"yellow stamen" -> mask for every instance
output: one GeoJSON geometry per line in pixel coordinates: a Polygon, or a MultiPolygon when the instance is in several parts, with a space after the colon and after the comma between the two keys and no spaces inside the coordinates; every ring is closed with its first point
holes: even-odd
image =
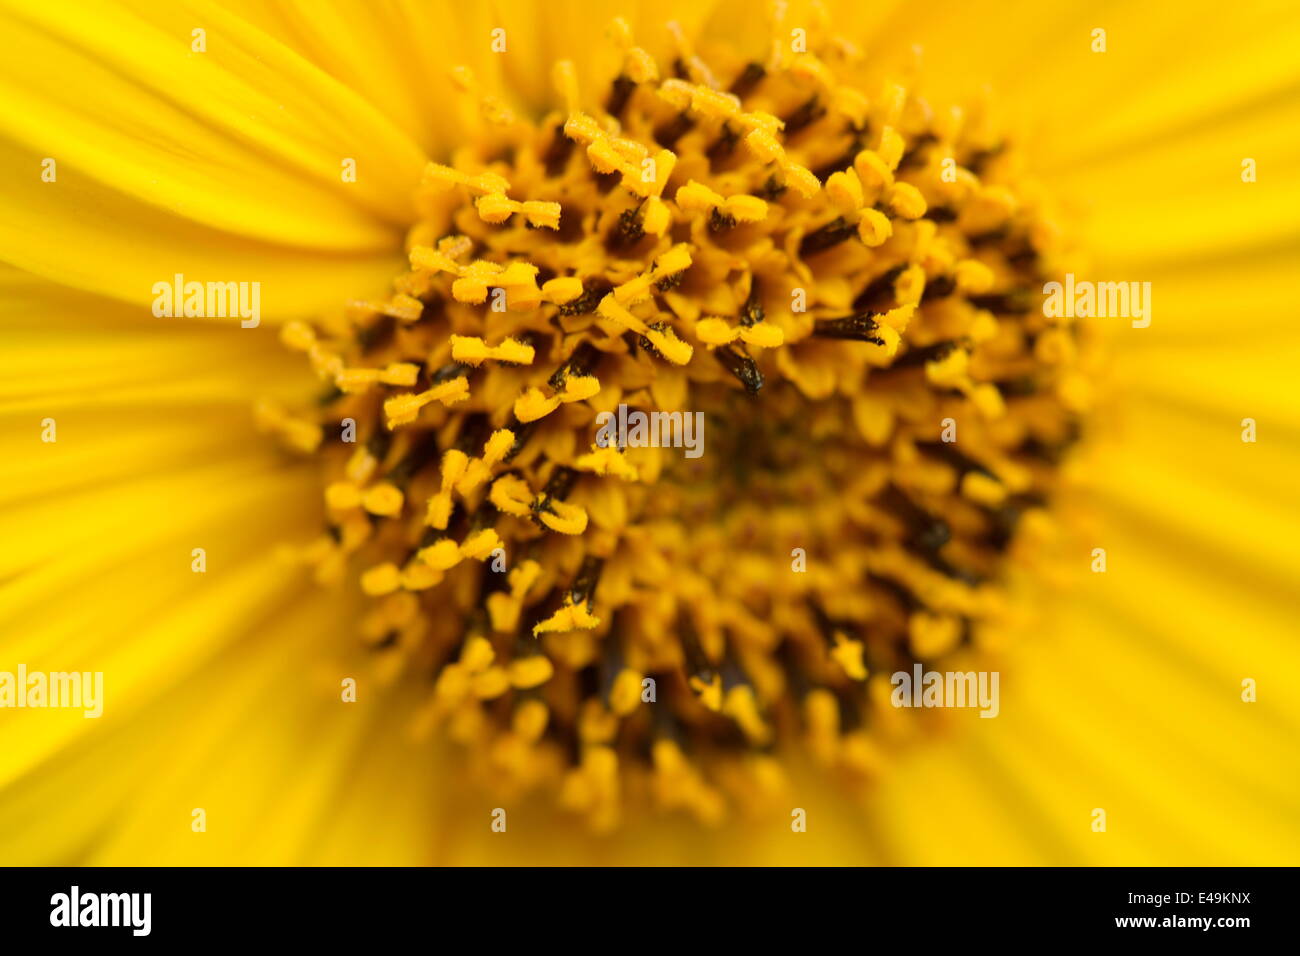
{"type": "Polygon", "coordinates": [[[550,511],[540,511],[538,517],[547,527],[556,532],[572,535],[580,535],[586,530],[588,519],[586,511],[580,507],[569,503],[558,501],[550,501],[550,511]]]}
{"type": "Polygon", "coordinates": [[[591,452],[578,458],[575,462],[575,468],[603,476],[614,476],[630,481],[636,481],[638,476],[637,470],[616,447],[611,446],[602,448],[593,444],[591,452]]]}
{"type": "Polygon", "coordinates": [[[421,408],[435,401],[450,405],[468,398],[468,380],[463,377],[458,377],[421,393],[398,396],[385,400],[384,407],[387,425],[391,429],[415,421],[421,408]]]}
{"type": "Polygon", "coordinates": [[[504,339],[498,346],[488,346],[481,337],[451,335],[450,339],[453,360],[476,366],[489,359],[515,364],[530,365],[534,358],[534,348],[511,338],[504,339]]]}
{"type": "Polygon", "coordinates": [[[584,401],[595,396],[600,390],[600,382],[593,376],[571,376],[566,381],[562,390],[548,398],[539,388],[530,388],[515,402],[514,413],[521,423],[526,423],[538,420],[553,412],[560,404],[584,401]]]}
{"type": "Polygon", "coordinates": [[[539,634],[584,629],[592,629],[599,625],[600,620],[592,615],[583,604],[566,604],[545,620],[534,626],[534,634],[539,634]]]}

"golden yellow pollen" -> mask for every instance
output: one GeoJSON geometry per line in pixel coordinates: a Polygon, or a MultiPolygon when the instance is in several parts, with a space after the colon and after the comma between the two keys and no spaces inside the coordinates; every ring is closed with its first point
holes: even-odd
{"type": "Polygon", "coordinates": [[[1043,316],[1035,294],[1059,266],[1058,233],[1044,198],[1021,188],[1012,143],[958,111],[939,111],[901,84],[870,81],[850,45],[814,28],[801,54],[779,41],[761,64],[720,49],[705,58],[680,26],[669,27],[673,62],[656,62],[621,20],[609,31],[622,65],[607,90],[581,89],[574,63],[554,66],[557,110],[533,122],[484,93],[467,69],[453,79],[479,106],[482,134],[424,172],[404,271],[386,301],[350,303],[343,324],[289,323],[280,335],[319,375],[326,391],[309,413],[259,406],[260,426],[323,461],[327,533],[302,552],[324,583],[352,569],[373,606],[360,635],[386,669],[424,683],[419,728],[440,728],[460,744],[477,777],[511,792],[542,790],[604,830],[632,807],[652,807],[716,825],[737,805],[759,806],[782,791],[785,756],[804,753],[851,785],[881,773],[908,717],[891,704],[891,674],[968,659],[1000,621],[1005,567],[1043,517],[1090,398],[1085,328],[1043,316]]]}

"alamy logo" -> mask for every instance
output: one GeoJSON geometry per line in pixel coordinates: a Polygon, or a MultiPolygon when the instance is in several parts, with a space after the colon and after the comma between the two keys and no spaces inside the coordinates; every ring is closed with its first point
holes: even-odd
{"type": "Polygon", "coordinates": [[[103,709],[103,672],[56,672],[28,671],[25,664],[19,664],[16,672],[0,671],[0,708],[83,708],[85,718],[99,718],[103,709]]]}
{"type": "Polygon", "coordinates": [[[596,421],[599,426],[595,440],[599,447],[670,447],[685,448],[684,457],[694,459],[702,456],[704,444],[704,412],[657,412],[648,413],[638,410],[629,410],[625,404],[620,404],[616,413],[605,411],[598,414],[596,421]]]}
{"type": "Polygon", "coordinates": [[[1000,711],[999,692],[1000,672],[949,672],[923,671],[921,663],[915,663],[911,674],[905,671],[894,672],[890,681],[894,688],[890,699],[894,707],[958,707],[980,707],[980,718],[995,718],[1000,711]]]}
{"type": "Polygon", "coordinates": [[[56,893],[51,898],[50,925],[57,927],[131,927],[134,936],[148,936],[151,931],[151,893],[81,893],[78,886],[73,885],[68,893],[56,893]]]}
{"type": "Polygon", "coordinates": [[[242,328],[256,328],[260,323],[260,282],[210,282],[186,281],[183,274],[177,273],[171,282],[160,281],[151,286],[154,297],[152,312],[155,317],[202,317],[215,318],[240,317],[242,328]]]}
{"type": "Polygon", "coordinates": [[[1072,273],[1066,273],[1065,282],[1049,281],[1042,287],[1046,298],[1043,305],[1043,316],[1050,318],[1096,317],[1100,318],[1119,317],[1132,319],[1131,325],[1135,328],[1147,328],[1151,321],[1151,282],[1094,282],[1086,280],[1077,281],[1072,273]]]}

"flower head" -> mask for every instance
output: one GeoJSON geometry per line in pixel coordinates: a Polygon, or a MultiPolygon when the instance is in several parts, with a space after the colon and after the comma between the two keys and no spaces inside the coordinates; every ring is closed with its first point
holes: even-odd
{"type": "Polygon", "coordinates": [[[928,1],[902,4],[615,1],[612,32],[588,0],[297,4],[248,0],[0,1],[0,312],[0,862],[150,863],[1293,863],[1296,840],[1294,573],[1296,562],[1294,348],[1297,10],[1272,0],[1162,7],[928,1]],[[1000,709],[912,711],[900,680],[974,672],[1002,679],[1000,709]],[[1130,280],[1144,299],[1136,321],[1075,320],[1074,280],[1130,280]],[[83,707],[11,707],[18,674],[85,676],[83,707]]]}
{"type": "Polygon", "coordinates": [[[432,679],[420,720],[452,733],[484,776],[509,789],[551,788],[600,827],[613,825],[626,803],[681,807],[707,821],[770,785],[788,754],[808,752],[853,779],[872,776],[888,711],[889,674],[968,656],[1003,605],[1000,581],[1021,522],[1049,503],[1062,450],[1076,438],[1083,408],[1078,325],[1044,317],[1037,297],[1059,254],[1051,211],[1018,177],[1014,145],[962,110],[941,110],[897,84],[865,89],[862,64],[829,34],[791,57],[777,44],[768,63],[696,56],[679,31],[675,60],[658,63],[616,22],[623,67],[585,112],[571,62],[554,67],[558,109],[533,122],[484,99],[482,136],[426,169],[407,246],[410,264],[384,301],[354,303],[340,325],[286,325],[284,343],[306,354],[328,388],[309,419],[280,429],[317,445],[326,469],[327,535],[306,553],[321,579],[338,579],[352,565],[373,602],[362,636],[432,679]],[[633,434],[599,441],[598,422],[631,408],[675,428],[696,417],[708,447],[696,460],[633,434]]]}

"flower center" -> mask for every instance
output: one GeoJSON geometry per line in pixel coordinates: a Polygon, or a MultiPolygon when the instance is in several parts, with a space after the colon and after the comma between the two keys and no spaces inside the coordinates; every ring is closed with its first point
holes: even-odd
{"type": "Polygon", "coordinates": [[[361,628],[378,652],[433,678],[421,723],[462,741],[475,772],[504,788],[549,788],[599,826],[611,826],[630,803],[682,809],[710,822],[769,787],[785,755],[807,755],[855,780],[875,773],[894,673],[959,660],[997,620],[1005,561],[1022,515],[1050,500],[1060,451],[1073,440],[1083,402],[1075,327],[1043,316],[1036,297],[1056,255],[1051,216],[1018,176],[1013,146],[962,110],[940,111],[896,84],[864,86],[864,66],[849,44],[831,39],[754,64],[724,49],[705,59],[678,32],[672,65],[658,64],[616,24],[624,65],[600,105],[583,109],[572,63],[554,69],[563,110],[534,123],[483,97],[481,136],[427,171],[408,245],[410,264],[388,301],[354,305],[342,325],[291,324],[283,334],[331,385],[309,422],[266,411],[267,421],[324,459],[328,532],[308,554],[323,581],[356,567],[373,605],[361,628]],[[698,458],[670,442],[598,439],[598,417],[621,409],[702,421],[698,458]]]}

